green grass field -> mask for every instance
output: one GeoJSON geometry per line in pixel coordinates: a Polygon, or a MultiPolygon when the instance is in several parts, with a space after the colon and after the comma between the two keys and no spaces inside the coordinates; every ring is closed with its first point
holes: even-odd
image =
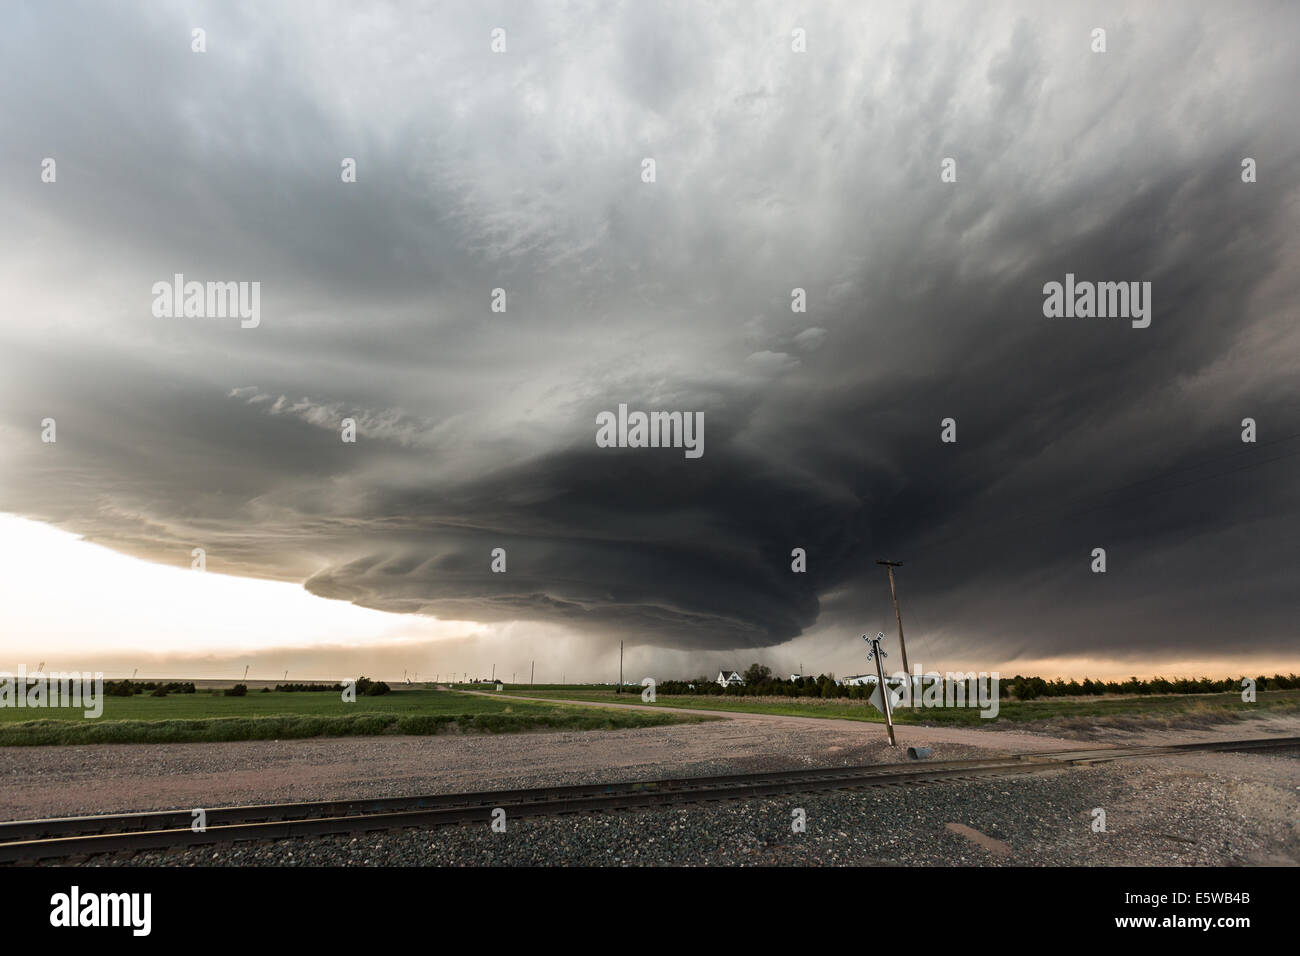
{"type": "Polygon", "coordinates": [[[102,717],[86,719],[82,709],[64,708],[25,709],[0,707],[0,746],[111,743],[187,742],[389,734],[416,734],[618,729],[659,726],[689,721],[690,715],[661,714],[578,707],[424,689],[399,689],[378,697],[359,696],[355,703],[345,703],[336,692],[270,693],[250,692],[246,697],[229,697],[203,692],[155,698],[147,696],[105,697],[102,717]]]}
{"type": "MultiPolygon", "coordinates": [[[[1099,722],[1126,729],[1184,727],[1226,722],[1264,714],[1300,714],[1300,690],[1260,691],[1256,703],[1243,703],[1239,694],[1163,695],[1124,697],[1048,698],[1028,702],[1001,700],[997,718],[982,718],[977,708],[918,708],[897,710],[895,723],[973,727],[1031,723],[1066,728],[1099,722]]],[[[883,723],[883,716],[865,700],[694,695],[658,695],[654,706],[666,709],[690,709],[846,719],[883,723]]],[[[517,696],[602,702],[642,703],[639,687],[618,695],[612,686],[570,685],[540,685],[535,688],[508,685],[503,692],[517,696]]]]}
{"type": "MultiPolygon", "coordinates": [[[[883,722],[883,716],[865,701],[843,699],[659,695],[655,705],[659,712],[574,706],[557,702],[562,699],[599,703],[642,703],[639,688],[618,695],[612,686],[574,685],[507,685],[503,692],[489,696],[418,688],[402,688],[378,697],[361,696],[347,704],[335,692],[251,692],[245,697],[229,697],[209,691],[164,696],[105,697],[103,717],[89,720],[76,708],[0,708],[0,746],[109,743],[188,742],[389,734],[488,733],[639,728],[709,719],[675,712],[684,709],[754,713],[883,722]]],[[[1001,701],[997,719],[982,719],[977,708],[917,708],[896,711],[897,723],[979,727],[1015,726],[1050,731],[1074,731],[1096,726],[1133,730],[1184,728],[1223,723],[1262,714],[1300,714],[1300,691],[1264,691],[1253,705],[1241,702],[1239,694],[1171,695],[1132,697],[1050,698],[1032,701],[1001,701]]]]}

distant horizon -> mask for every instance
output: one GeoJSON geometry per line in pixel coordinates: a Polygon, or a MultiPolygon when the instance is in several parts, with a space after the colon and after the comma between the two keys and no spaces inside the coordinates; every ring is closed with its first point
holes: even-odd
{"type": "MultiPolygon", "coordinates": [[[[423,665],[442,648],[460,658],[456,674],[476,666],[467,659],[475,652],[459,638],[464,626],[420,615],[390,615],[319,598],[287,582],[253,582],[252,603],[229,609],[226,587],[240,588],[241,580],[212,572],[165,568],[119,554],[46,525],[0,514],[0,532],[16,549],[0,552],[0,575],[10,587],[6,609],[11,619],[42,629],[41,651],[33,654],[24,638],[12,630],[0,637],[0,652],[13,662],[10,671],[46,660],[48,669],[102,671],[107,679],[126,679],[137,665],[126,660],[154,661],[156,669],[136,679],[239,681],[238,677],[214,676],[212,669],[231,669],[240,674],[245,664],[265,660],[263,673],[290,669],[289,681],[340,681],[323,668],[295,678],[292,658],[321,662],[339,658],[340,673],[399,682],[405,659],[420,666],[411,673],[448,674],[423,665]],[[114,626],[128,633],[164,626],[176,633],[201,634],[223,610],[233,611],[234,619],[257,613],[273,613],[284,626],[307,623],[286,638],[244,634],[239,640],[251,650],[185,654],[190,639],[170,640],[154,649],[124,647],[120,636],[79,633],[74,640],[60,618],[70,607],[59,597],[60,577],[50,569],[78,569],[107,583],[100,604],[87,608],[86,614],[115,622],[114,626]],[[347,635],[336,635],[331,642],[309,643],[311,621],[299,617],[316,606],[331,615],[344,611],[357,618],[347,635]],[[132,616],[133,609],[155,587],[180,597],[165,625],[132,616]],[[445,638],[420,636],[421,628],[441,629],[445,638]],[[219,591],[213,598],[203,598],[208,584],[219,591]],[[115,647],[108,653],[94,645],[110,641],[115,647]],[[392,625],[410,629],[394,639],[392,625]],[[54,661],[75,662],[83,666],[54,666],[54,661]],[[371,619],[382,625],[370,633],[371,619]]],[[[1122,681],[1132,676],[1167,678],[1288,674],[1300,668],[1300,658],[1252,659],[1247,667],[1237,659],[1137,663],[1069,658],[1062,663],[1030,659],[997,662],[965,660],[938,666],[917,652],[931,642],[926,631],[904,629],[912,664],[940,671],[998,671],[1006,678],[1016,673],[1048,679],[1122,681]]],[[[652,646],[628,645],[624,673],[685,673],[687,681],[702,672],[688,659],[727,658],[761,663],[782,674],[794,673],[814,657],[794,642],[788,647],[672,655],[675,659],[660,666],[651,663],[665,652],[652,646]]],[[[817,673],[862,673],[860,639],[856,633],[844,633],[837,660],[818,668],[817,673]]],[[[572,663],[563,669],[573,683],[614,683],[617,677],[601,679],[595,665],[572,663]]],[[[518,624],[495,640],[502,657],[515,659],[514,673],[523,673],[531,662],[508,652],[520,636],[518,624]]],[[[618,638],[610,635],[594,643],[612,667],[617,670],[618,638]]],[[[534,643],[537,666],[548,678],[536,683],[563,683],[546,662],[544,643],[534,643]]],[[[887,649],[897,643],[892,624],[886,638],[887,649]]],[[[251,680],[284,682],[283,678],[249,676],[251,680]]],[[[490,663],[481,675],[490,678],[490,663]]],[[[480,638],[491,629],[479,627],[480,638]]]]}
{"type": "MultiPolygon", "coordinates": [[[[404,686],[407,682],[403,677],[365,672],[345,676],[294,676],[271,678],[255,676],[187,676],[98,672],[93,667],[80,673],[101,674],[106,681],[124,680],[205,684],[293,684],[338,683],[362,677],[404,686]]],[[[1014,672],[993,668],[1002,680],[1009,681],[1016,677],[1040,678],[1052,684],[1058,680],[1079,683],[1086,679],[1102,683],[1123,683],[1133,678],[1143,682],[1161,679],[1172,681],[1208,679],[1212,681],[1236,680],[1247,677],[1253,678],[1296,677],[1300,671],[1275,669],[1219,675],[1204,673],[1128,673],[1123,677],[1072,677],[1020,671],[1014,672]]],[[[408,682],[415,684],[438,683],[499,682],[515,686],[530,686],[528,681],[472,674],[467,678],[441,676],[413,678],[408,682]]],[[[617,678],[581,680],[537,680],[535,685],[618,686],[617,678]]],[[[704,675],[696,673],[689,676],[667,677],[648,675],[660,682],[668,681],[687,682],[704,675]]],[[[815,678],[822,676],[837,678],[852,676],[832,671],[817,671],[802,676],[815,678]]],[[[15,676],[19,671],[0,668],[0,680],[15,676]]],[[[39,673],[64,672],[76,669],[47,667],[39,673]]],[[[936,669],[938,673],[965,671],[959,668],[936,669]]],[[[790,677],[773,671],[772,677],[786,680],[790,677]]],[[[638,686],[638,681],[625,681],[624,686],[638,686]]],[[[38,672],[28,669],[27,676],[36,676],[38,672]]]]}

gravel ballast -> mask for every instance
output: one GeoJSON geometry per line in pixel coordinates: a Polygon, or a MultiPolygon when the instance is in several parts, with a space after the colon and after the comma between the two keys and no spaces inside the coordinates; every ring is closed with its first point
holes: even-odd
{"type": "Polygon", "coordinates": [[[1300,861],[1300,763],[1295,757],[1233,754],[1203,754],[1102,765],[1041,774],[663,808],[506,821],[506,833],[493,832],[486,814],[483,824],[147,853],[85,859],[88,865],[243,866],[247,865],[374,866],[903,865],[1111,865],[1176,866],[1294,864],[1300,861]],[[1096,807],[1106,811],[1106,832],[1093,832],[1096,807]],[[792,832],[795,809],[804,812],[806,832],[792,832]]]}

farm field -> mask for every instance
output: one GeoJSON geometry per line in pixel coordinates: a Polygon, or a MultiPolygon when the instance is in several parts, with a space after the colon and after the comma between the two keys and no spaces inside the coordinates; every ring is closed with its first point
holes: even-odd
{"type": "Polygon", "coordinates": [[[514,732],[538,730],[587,730],[647,727],[699,720],[689,715],[658,714],[494,698],[443,690],[402,688],[377,697],[359,695],[354,703],[345,703],[338,692],[250,692],[244,697],[230,697],[205,691],[154,698],[146,694],[127,697],[105,697],[102,717],[88,720],[81,708],[0,708],[0,745],[177,742],[290,738],[371,734],[421,734],[459,732],[514,732]]]}

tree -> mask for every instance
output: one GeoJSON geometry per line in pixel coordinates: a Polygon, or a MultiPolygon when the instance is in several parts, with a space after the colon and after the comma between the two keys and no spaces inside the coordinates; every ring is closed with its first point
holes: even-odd
{"type": "Polygon", "coordinates": [[[759,684],[768,680],[771,676],[771,669],[767,666],[756,663],[752,663],[746,670],[742,676],[747,684],[759,684]]]}

